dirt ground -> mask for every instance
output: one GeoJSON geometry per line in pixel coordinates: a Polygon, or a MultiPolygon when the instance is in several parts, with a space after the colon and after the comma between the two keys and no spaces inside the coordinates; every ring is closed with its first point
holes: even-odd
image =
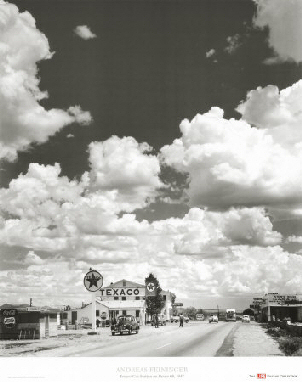
{"type": "Polygon", "coordinates": [[[108,327],[98,331],[98,335],[89,335],[87,334],[89,330],[81,330],[59,331],[57,337],[53,337],[36,340],[8,340],[0,341],[0,356],[34,356],[36,352],[47,350],[63,348],[69,347],[75,347],[73,346],[95,343],[100,343],[100,337],[103,333],[108,331],[108,327]]]}

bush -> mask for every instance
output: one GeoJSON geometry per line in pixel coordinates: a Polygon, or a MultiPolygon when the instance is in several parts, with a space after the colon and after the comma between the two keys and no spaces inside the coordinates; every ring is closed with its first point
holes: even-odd
{"type": "Polygon", "coordinates": [[[273,328],[268,328],[268,334],[274,337],[280,337],[281,333],[280,332],[280,328],[276,327],[271,327],[273,328]]]}
{"type": "Polygon", "coordinates": [[[286,356],[290,356],[297,352],[301,347],[302,349],[302,338],[296,337],[287,337],[289,338],[285,338],[280,341],[280,349],[284,352],[286,356]]]}

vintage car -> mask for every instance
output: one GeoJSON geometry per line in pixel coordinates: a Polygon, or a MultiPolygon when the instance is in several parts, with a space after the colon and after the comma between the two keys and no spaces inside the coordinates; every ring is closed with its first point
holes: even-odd
{"type": "MultiPolygon", "coordinates": [[[[158,315],[158,324],[159,326],[163,326],[166,325],[166,320],[165,315],[158,315]]],[[[155,315],[152,316],[151,325],[154,326],[155,326],[155,315]]]]}
{"type": "Polygon", "coordinates": [[[243,315],[242,318],[242,322],[246,322],[249,323],[250,321],[250,316],[248,315],[243,315]]]}
{"type": "Polygon", "coordinates": [[[218,323],[218,316],[216,315],[211,314],[209,318],[209,323],[215,322],[213,323],[218,323]]]}
{"type": "Polygon", "coordinates": [[[171,316],[171,322],[179,322],[179,316],[171,316]]]}
{"type": "Polygon", "coordinates": [[[184,322],[187,323],[190,321],[189,317],[187,316],[182,317],[184,318],[184,322]]]}
{"type": "Polygon", "coordinates": [[[138,333],[138,332],[140,328],[134,316],[130,315],[127,315],[123,316],[119,316],[117,319],[116,323],[112,324],[111,327],[111,332],[113,336],[117,333],[121,334],[125,333],[132,334],[133,332],[138,333]]]}

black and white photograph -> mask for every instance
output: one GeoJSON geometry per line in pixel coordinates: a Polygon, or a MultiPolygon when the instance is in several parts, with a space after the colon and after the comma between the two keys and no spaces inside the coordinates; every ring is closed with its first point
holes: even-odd
{"type": "Polygon", "coordinates": [[[202,381],[302,381],[302,329],[302,0],[0,0],[0,369],[3,380],[85,381],[93,378],[107,382],[159,380],[189,382],[202,381]]]}

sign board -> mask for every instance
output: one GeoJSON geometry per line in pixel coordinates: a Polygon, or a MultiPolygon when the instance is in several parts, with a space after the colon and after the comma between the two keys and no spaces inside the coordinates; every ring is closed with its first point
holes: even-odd
{"type": "Polygon", "coordinates": [[[102,288],[99,290],[97,295],[104,296],[141,296],[141,297],[145,296],[145,288],[137,287],[139,288],[133,288],[117,287],[119,288],[105,287],[107,288],[102,288]]]}
{"type": "Polygon", "coordinates": [[[146,284],[146,296],[155,296],[156,294],[156,286],[154,282],[149,282],[147,283],[146,284]]]}
{"type": "Polygon", "coordinates": [[[17,317],[18,313],[17,309],[2,309],[1,312],[2,318],[2,322],[5,327],[9,329],[11,329],[16,326],[17,322],[17,317]]]}
{"type": "Polygon", "coordinates": [[[91,271],[88,271],[84,278],[84,285],[86,289],[90,292],[95,292],[99,290],[103,285],[103,277],[98,271],[94,270],[89,270],[91,271]]]}
{"type": "Polygon", "coordinates": [[[173,307],[182,306],[183,306],[183,303],[176,303],[172,304],[173,307]]]}
{"type": "Polygon", "coordinates": [[[268,302],[271,303],[280,305],[289,304],[293,304],[295,301],[296,303],[298,302],[297,295],[286,295],[272,294],[268,294],[267,299],[268,302]]]}

